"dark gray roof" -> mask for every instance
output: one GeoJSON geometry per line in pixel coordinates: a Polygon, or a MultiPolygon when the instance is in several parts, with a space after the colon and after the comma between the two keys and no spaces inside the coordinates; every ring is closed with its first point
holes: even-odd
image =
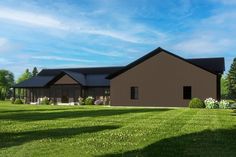
{"type": "Polygon", "coordinates": [[[37,76],[33,77],[29,79],[19,83],[14,86],[16,88],[23,88],[38,87],[43,87],[47,85],[47,83],[51,81],[54,77],[55,76],[37,76]]]}
{"type": "Polygon", "coordinates": [[[79,83],[84,86],[109,86],[109,80],[106,79],[107,76],[112,73],[116,71],[121,69],[123,67],[97,67],[93,68],[77,68],[57,69],[43,69],[37,76],[27,80],[15,85],[14,87],[16,88],[20,88],[39,87],[44,87],[53,83],[60,78],[65,75],[67,75],[79,83]]]}
{"type": "Polygon", "coordinates": [[[86,85],[89,86],[110,86],[110,81],[107,79],[105,78],[109,75],[105,74],[88,74],[90,75],[86,75],[86,85]]]}
{"type": "Polygon", "coordinates": [[[222,57],[218,58],[201,58],[191,59],[187,59],[188,61],[201,67],[203,67],[213,72],[218,73],[223,73],[225,69],[225,65],[224,58],[220,58],[222,57]]]}
{"type": "Polygon", "coordinates": [[[120,67],[98,67],[82,68],[72,68],[56,69],[44,69],[37,75],[42,76],[54,76],[60,74],[61,71],[68,71],[72,72],[81,73],[86,75],[87,74],[109,74],[114,73],[114,72],[123,68],[123,66],[118,66],[120,67]]]}

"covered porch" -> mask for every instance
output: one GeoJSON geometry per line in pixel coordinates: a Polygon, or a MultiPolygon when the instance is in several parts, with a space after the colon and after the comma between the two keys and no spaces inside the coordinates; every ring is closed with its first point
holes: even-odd
{"type": "Polygon", "coordinates": [[[23,99],[25,103],[30,104],[40,104],[42,100],[42,98],[47,97],[54,104],[59,104],[57,105],[64,104],[70,104],[72,105],[78,102],[78,98],[80,97],[84,97],[84,89],[79,85],[53,85],[49,87],[45,87],[39,88],[41,87],[35,88],[13,88],[13,95],[14,99],[17,98],[23,99]]]}

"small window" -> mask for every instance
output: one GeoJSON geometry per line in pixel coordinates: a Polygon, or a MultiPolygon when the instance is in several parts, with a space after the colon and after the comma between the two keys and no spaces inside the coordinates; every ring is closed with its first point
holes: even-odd
{"type": "Polygon", "coordinates": [[[192,97],[192,93],[191,86],[184,86],[183,89],[183,99],[191,99],[192,97]]]}
{"type": "Polygon", "coordinates": [[[131,99],[136,99],[137,101],[138,97],[138,87],[131,87],[131,99]]]}

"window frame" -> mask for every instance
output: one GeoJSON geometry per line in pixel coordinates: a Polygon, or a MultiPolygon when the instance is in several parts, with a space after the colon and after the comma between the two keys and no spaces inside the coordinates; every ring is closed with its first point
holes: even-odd
{"type": "Polygon", "coordinates": [[[183,86],[183,98],[184,100],[188,100],[192,99],[192,86],[183,86]]]}
{"type": "Polygon", "coordinates": [[[133,100],[138,100],[139,98],[139,88],[136,86],[131,86],[130,89],[130,99],[133,100]]]}

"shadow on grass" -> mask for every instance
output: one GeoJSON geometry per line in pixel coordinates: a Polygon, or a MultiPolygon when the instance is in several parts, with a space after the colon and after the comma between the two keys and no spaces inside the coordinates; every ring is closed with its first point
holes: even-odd
{"type": "Polygon", "coordinates": [[[134,113],[152,112],[156,112],[158,113],[171,110],[172,109],[101,109],[97,110],[77,110],[73,111],[53,112],[33,112],[13,113],[0,115],[0,120],[9,120],[24,121],[28,121],[47,120],[51,120],[61,118],[71,118],[88,117],[92,117],[109,116],[125,114],[134,113]]]}
{"type": "Polygon", "coordinates": [[[60,111],[73,110],[73,108],[59,108],[55,109],[51,108],[47,109],[40,109],[37,108],[33,109],[23,109],[15,110],[17,109],[13,110],[6,110],[0,111],[0,113],[16,113],[31,112],[39,112],[50,111],[48,112],[53,111],[60,111]]]}
{"type": "Polygon", "coordinates": [[[185,156],[192,157],[198,157],[202,156],[211,157],[236,157],[236,127],[231,129],[206,130],[201,132],[188,134],[180,136],[167,138],[156,142],[143,148],[116,154],[108,154],[99,157],[134,157],[132,156],[139,157],[187,157],[185,156]]]}
{"type": "Polygon", "coordinates": [[[232,115],[235,116],[236,116],[236,109],[234,109],[232,115]]]}
{"type": "Polygon", "coordinates": [[[25,143],[37,140],[48,139],[52,139],[69,138],[73,136],[82,134],[87,133],[92,133],[101,131],[106,130],[110,130],[119,128],[119,126],[105,125],[107,126],[92,126],[88,127],[72,128],[59,128],[55,129],[43,130],[30,131],[14,133],[8,132],[4,132],[0,133],[0,148],[5,148],[13,146],[17,146],[25,143]]]}

